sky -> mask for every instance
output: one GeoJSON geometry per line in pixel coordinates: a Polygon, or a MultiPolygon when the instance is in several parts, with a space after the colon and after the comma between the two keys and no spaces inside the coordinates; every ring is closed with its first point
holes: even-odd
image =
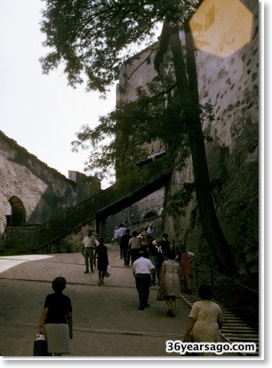
{"type": "MultiPolygon", "coordinates": [[[[67,78],[59,68],[48,75],[43,75],[39,58],[49,51],[41,45],[45,37],[40,31],[41,11],[43,4],[41,0],[0,0],[0,48],[1,52],[0,63],[0,129],[4,134],[13,139],[37,158],[67,177],[69,170],[83,172],[84,164],[88,157],[88,152],[80,150],[78,154],[71,151],[71,142],[76,139],[76,134],[84,123],[94,127],[98,123],[99,115],[104,115],[115,108],[115,87],[109,94],[106,100],[101,100],[99,92],[85,92],[85,86],[81,85],[74,89],[67,84],[67,78]]],[[[108,184],[102,182],[102,187],[108,184]]]]}
{"type": "MultiPolygon", "coordinates": [[[[109,112],[115,107],[115,89],[109,94],[107,100],[101,100],[96,92],[86,92],[83,84],[75,90],[67,84],[67,80],[61,69],[52,72],[48,75],[43,75],[39,59],[48,52],[42,45],[45,36],[40,32],[41,11],[43,4],[41,0],[0,0],[0,48],[1,52],[0,61],[0,128],[4,133],[48,165],[66,176],[68,175],[68,169],[83,172],[84,164],[88,157],[88,151],[82,151],[75,153],[71,151],[71,142],[76,138],[76,134],[84,123],[93,126],[98,123],[99,116],[109,112]]],[[[270,22],[271,14],[271,2],[267,0],[262,0],[265,6],[265,12],[264,21],[266,25],[266,34],[271,34],[270,22]]],[[[265,50],[269,45],[268,37],[264,37],[265,50]]]]}

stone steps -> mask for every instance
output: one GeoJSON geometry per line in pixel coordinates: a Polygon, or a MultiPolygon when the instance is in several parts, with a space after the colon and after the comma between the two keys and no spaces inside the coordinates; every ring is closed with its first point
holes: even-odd
{"type": "MultiPolygon", "coordinates": [[[[222,306],[215,300],[220,306],[222,310],[224,319],[224,324],[220,332],[221,337],[223,341],[231,343],[235,342],[248,343],[252,342],[256,344],[256,353],[246,354],[240,354],[246,356],[259,356],[259,337],[258,332],[249,326],[229,310],[222,306]]],[[[200,299],[195,291],[192,295],[182,294],[182,298],[187,304],[191,306],[196,301],[200,299]]]]}

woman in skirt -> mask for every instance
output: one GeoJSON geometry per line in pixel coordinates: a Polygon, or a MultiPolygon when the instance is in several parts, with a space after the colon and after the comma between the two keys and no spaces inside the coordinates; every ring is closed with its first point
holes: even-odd
{"type": "Polygon", "coordinates": [[[72,307],[70,298],[62,293],[66,286],[66,280],[62,277],[57,277],[52,281],[52,286],[54,293],[47,295],[44,303],[44,307],[42,311],[37,332],[40,334],[44,332],[47,341],[48,349],[48,353],[56,356],[60,356],[63,354],[70,354],[70,341],[73,337],[72,314],[72,307]]]}

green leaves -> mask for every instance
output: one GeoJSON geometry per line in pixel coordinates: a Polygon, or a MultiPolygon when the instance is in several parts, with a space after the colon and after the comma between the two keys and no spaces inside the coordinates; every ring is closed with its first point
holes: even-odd
{"type": "Polygon", "coordinates": [[[180,215],[180,214],[193,197],[193,194],[195,190],[195,186],[194,183],[184,183],[180,190],[178,191],[168,198],[167,203],[166,211],[171,214],[174,215],[180,215]]]}
{"type": "MultiPolygon", "coordinates": [[[[174,22],[180,22],[181,17],[192,10],[197,1],[188,1],[112,0],[43,0],[45,5],[42,15],[41,31],[46,35],[44,46],[49,48],[49,53],[41,59],[43,72],[48,73],[62,64],[68,79],[68,84],[74,88],[85,81],[87,90],[96,90],[102,93],[106,93],[108,89],[119,76],[121,65],[130,57],[155,41],[154,32],[157,24],[162,22],[166,17],[174,22]]],[[[148,156],[145,144],[155,141],[160,141],[163,149],[167,150],[171,160],[181,168],[185,159],[189,155],[187,133],[182,108],[177,100],[177,92],[175,76],[171,68],[161,76],[155,77],[146,90],[139,88],[137,92],[138,100],[133,102],[121,103],[117,106],[116,110],[99,119],[99,123],[93,130],[84,125],[77,134],[76,140],[72,143],[73,150],[84,149],[91,150],[91,154],[85,170],[90,170],[100,177],[116,169],[120,175],[148,156]]],[[[166,64],[172,61],[167,58],[166,64]]]]}
{"type": "Polygon", "coordinates": [[[41,30],[46,36],[45,46],[50,48],[49,53],[41,59],[44,74],[55,68],[60,64],[64,64],[69,84],[74,87],[83,81],[82,74],[87,75],[87,89],[105,92],[116,78],[120,63],[131,54],[128,47],[139,44],[142,48],[144,43],[148,44],[154,40],[154,24],[162,20],[154,2],[140,2],[123,0],[117,1],[102,0],[98,1],[79,0],[69,1],[57,0],[53,1],[45,0],[46,7],[42,12],[41,30]]]}
{"type": "Polygon", "coordinates": [[[83,73],[87,78],[87,90],[97,90],[104,93],[118,76],[119,64],[155,41],[155,34],[156,28],[166,17],[179,20],[185,15],[192,11],[198,1],[192,0],[190,2],[184,1],[117,0],[43,0],[45,5],[42,14],[41,30],[46,36],[44,46],[49,48],[49,53],[41,59],[43,72],[47,73],[63,64],[70,85],[74,87],[78,84],[83,82],[83,73]]]}

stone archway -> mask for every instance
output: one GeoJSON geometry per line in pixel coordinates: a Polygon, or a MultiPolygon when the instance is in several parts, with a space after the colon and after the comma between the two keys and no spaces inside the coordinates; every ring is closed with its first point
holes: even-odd
{"type": "Polygon", "coordinates": [[[24,205],[20,198],[16,196],[12,196],[8,201],[6,218],[7,218],[7,226],[24,226],[26,222],[26,213],[24,205]]]}

